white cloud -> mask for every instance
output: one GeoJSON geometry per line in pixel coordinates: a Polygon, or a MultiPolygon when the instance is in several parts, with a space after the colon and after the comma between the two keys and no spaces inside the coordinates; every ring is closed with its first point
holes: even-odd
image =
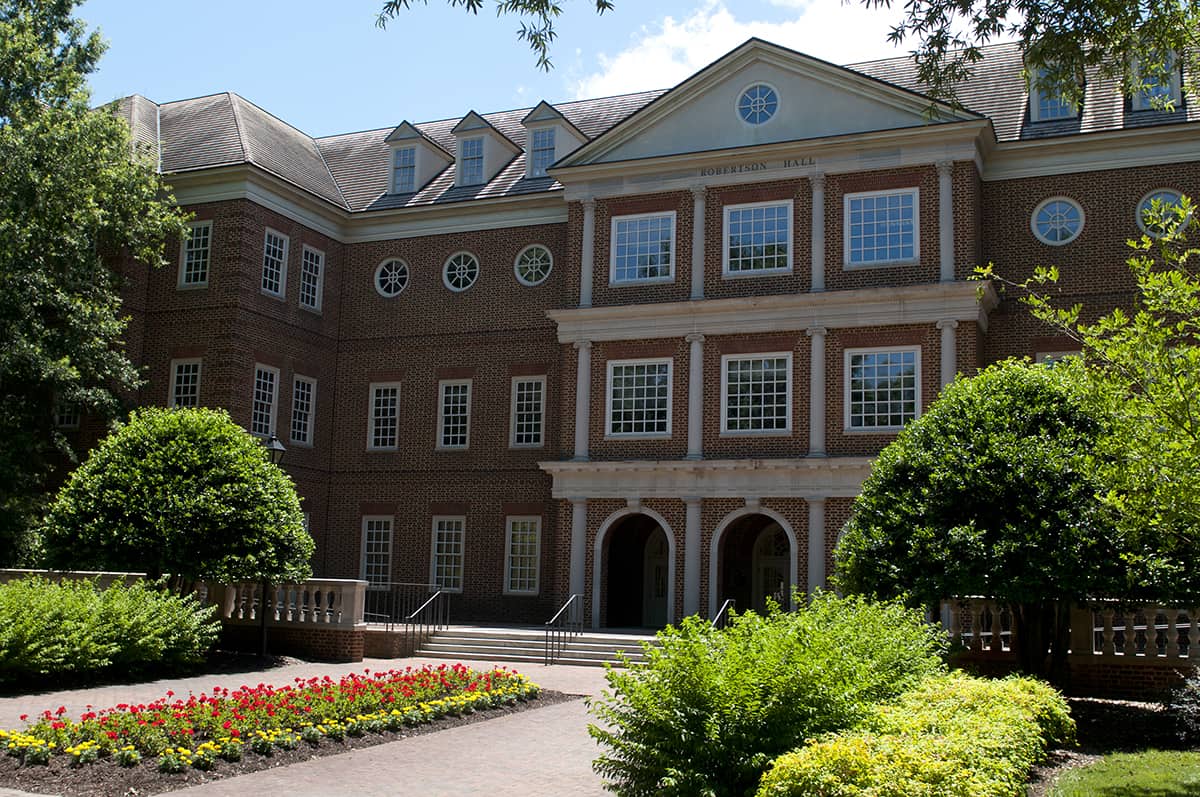
{"type": "Polygon", "coordinates": [[[771,0],[773,5],[794,9],[795,17],[777,22],[738,19],[721,0],[704,0],[691,14],[679,20],[669,15],[654,25],[643,27],[629,47],[613,55],[599,54],[599,70],[574,79],[571,88],[577,98],[596,97],[674,85],[754,36],[839,64],[905,54],[909,47],[896,48],[886,40],[892,26],[903,14],[900,2],[891,9],[866,9],[856,0],[845,6],[840,0],[771,0]]]}

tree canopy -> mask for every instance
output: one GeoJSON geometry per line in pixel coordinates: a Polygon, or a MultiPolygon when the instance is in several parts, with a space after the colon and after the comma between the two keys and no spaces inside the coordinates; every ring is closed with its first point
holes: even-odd
{"type": "Polygon", "coordinates": [[[152,576],[167,574],[226,583],[267,580],[274,583],[304,581],[309,575],[314,542],[304,527],[297,491],[286,473],[267,460],[263,446],[220,410],[147,408],[138,411],[97,446],[61,489],[47,515],[44,532],[47,563],[54,567],[148,572],[152,576]]]}

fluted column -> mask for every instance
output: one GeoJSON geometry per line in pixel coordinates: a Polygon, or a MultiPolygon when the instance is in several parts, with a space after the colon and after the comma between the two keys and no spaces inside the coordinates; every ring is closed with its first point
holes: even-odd
{"type": "Polygon", "coordinates": [[[825,290],[825,174],[814,174],[810,179],[812,194],[811,247],[811,290],[816,293],[825,290]]]}
{"type": "Polygon", "coordinates": [[[591,386],[591,349],[593,344],[589,341],[578,341],[573,345],[577,351],[577,372],[575,406],[575,419],[574,460],[588,460],[591,386]]]}
{"type": "Polygon", "coordinates": [[[955,277],[954,242],[953,181],[953,163],[944,161],[936,164],[939,181],[939,239],[940,261],[940,280],[944,282],[953,281],[955,277]]]}
{"type": "Polygon", "coordinates": [[[580,287],[580,307],[591,307],[592,297],[594,262],[595,227],[595,199],[588,198],[582,201],[583,210],[580,287]]]}
{"type": "Polygon", "coordinates": [[[826,439],[826,394],[825,341],[827,330],[823,327],[813,327],[806,330],[810,340],[810,373],[809,456],[824,456],[826,439]]]}
{"type": "Polygon", "coordinates": [[[690,346],[688,398],[688,459],[701,459],[703,455],[703,352],[704,334],[694,333],[687,336],[690,346]]]}
{"type": "Polygon", "coordinates": [[[705,236],[706,188],[702,186],[696,186],[691,189],[693,200],[692,255],[691,300],[699,300],[704,298],[705,267],[705,236]]]}
{"type": "Polygon", "coordinates": [[[808,575],[807,591],[810,596],[819,587],[823,588],[825,584],[825,498],[808,498],[807,502],[808,506],[808,575]]]}
{"type": "MultiPolygon", "coordinates": [[[[587,502],[585,498],[579,497],[571,497],[572,515],[570,550],[569,588],[570,594],[583,596],[585,580],[587,511],[587,502]]],[[[574,617],[582,617],[582,604],[574,615],[574,617]]]]}
{"type": "Polygon", "coordinates": [[[957,372],[956,347],[956,331],[959,321],[951,319],[945,319],[938,322],[936,327],[941,330],[940,361],[940,383],[943,388],[953,381],[957,372]]]}
{"type": "Polygon", "coordinates": [[[686,508],[685,520],[684,563],[684,593],[683,616],[698,614],[700,610],[701,556],[701,498],[697,496],[685,496],[683,500],[686,508]]]}

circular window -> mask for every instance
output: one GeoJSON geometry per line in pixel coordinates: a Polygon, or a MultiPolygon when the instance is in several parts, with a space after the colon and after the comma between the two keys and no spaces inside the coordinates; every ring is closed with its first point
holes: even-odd
{"type": "Polygon", "coordinates": [[[777,110],[779,105],[778,96],[775,90],[766,84],[755,84],[744,91],[738,100],[737,109],[739,115],[742,120],[753,125],[763,124],[771,119],[777,110]]]}
{"type": "Polygon", "coordinates": [[[1144,232],[1153,237],[1159,237],[1173,230],[1178,224],[1178,219],[1170,213],[1170,208],[1180,205],[1181,193],[1172,189],[1156,189],[1143,197],[1138,206],[1137,215],[1137,223],[1144,232]],[[1165,216],[1157,222],[1153,222],[1149,217],[1156,201],[1165,216]]]}
{"type": "Polygon", "coordinates": [[[385,298],[390,298],[398,295],[404,290],[408,282],[409,276],[408,265],[401,259],[389,259],[380,264],[375,273],[375,286],[378,293],[385,298]]]}
{"type": "Polygon", "coordinates": [[[516,277],[521,284],[528,286],[537,286],[546,280],[552,271],[552,257],[550,251],[544,246],[535,244],[525,248],[517,256],[514,267],[516,277]]]}
{"type": "Polygon", "coordinates": [[[1065,245],[1076,239],[1082,231],[1084,220],[1082,208],[1074,200],[1064,197],[1056,197],[1045,200],[1036,207],[1031,220],[1031,229],[1035,236],[1044,243],[1055,246],[1065,245]]]}
{"type": "Polygon", "coordinates": [[[467,252],[460,252],[453,255],[446,261],[443,271],[443,280],[446,287],[455,292],[463,292],[472,286],[478,278],[480,270],[479,261],[475,256],[467,252]]]}

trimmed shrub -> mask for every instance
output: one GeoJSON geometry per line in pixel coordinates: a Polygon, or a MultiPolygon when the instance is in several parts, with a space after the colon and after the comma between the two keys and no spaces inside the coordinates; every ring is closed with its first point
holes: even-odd
{"type": "Polygon", "coordinates": [[[605,749],[593,767],[610,781],[608,788],[622,795],[738,796],[751,792],[773,759],[813,735],[850,727],[869,715],[872,704],[893,698],[942,668],[939,656],[945,642],[940,632],[923,622],[921,615],[894,603],[873,604],[861,599],[821,595],[796,613],[736,614],[727,630],[716,630],[701,618],[687,618],[679,628],[669,627],[659,634],[660,647],[646,646],[646,665],[607,672],[609,688],[589,704],[604,726],[589,725],[589,732],[605,749]]]}
{"type": "Polygon", "coordinates": [[[201,607],[194,597],[167,593],[140,582],[128,587],[118,583],[101,592],[90,581],[49,582],[39,577],[31,577],[0,585],[0,682],[36,680],[49,677],[93,675],[109,671],[134,672],[154,668],[180,669],[199,662],[218,637],[220,624],[214,617],[215,607],[201,607]]]}
{"type": "Polygon", "coordinates": [[[880,706],[857,730],[824,737],[778,759],[762,780],[757,797],[795,797],[818,794],[828,797],[1015,797],[1023,796],[1029,770],[1052,747],[1074,744],[1074,726],[1065,699],[1048,685],[1028,678],[980,679],[956,673],[930,678],[892,703],[880,706]]]}

